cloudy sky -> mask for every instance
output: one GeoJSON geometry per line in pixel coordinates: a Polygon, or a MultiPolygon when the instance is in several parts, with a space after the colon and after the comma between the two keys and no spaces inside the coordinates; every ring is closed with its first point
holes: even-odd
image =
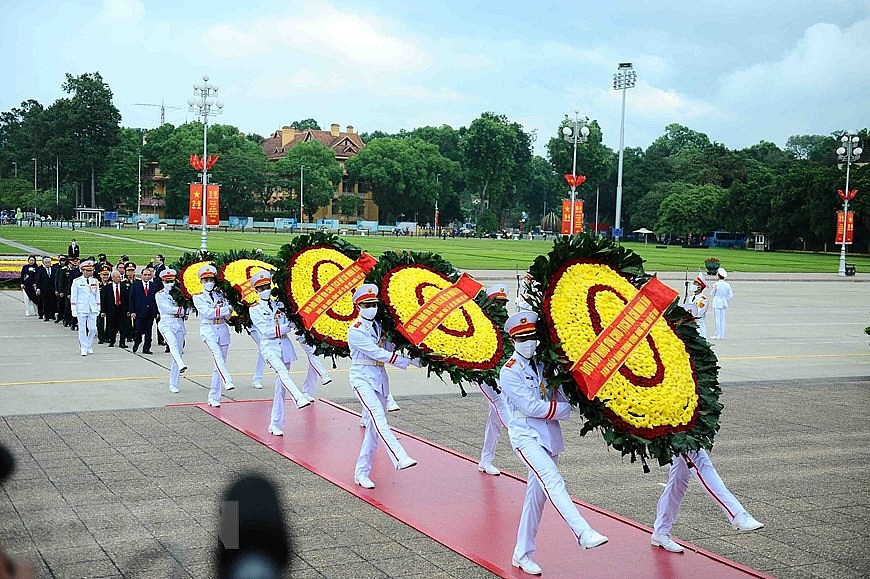
{"type": "Polygon", "coordinates": [[[400,0],[280,0],[207,0],[5,0],[0,30],[0,110],[8,110],[31,97],[46,105],[61,97],[64,73],[100,72],[111,87],[125,126],[152,127],[159,124],[160,108],[135,104],[167,105],[166,121],[179,124],[196,117],[186,109],[193,85],[206,73],[219,87],[225,113],[216,120],[265,136],[294,120],[313,117],[326,129],[330,123],[351,124],[359,131],[411,129],[425,125],[465,126],[485,110],[502,114],[537,134],[535,150],[539,155],[563,116],[578,110],[601,124],[606,144],[618,148],[621,93],[612,90],[612,76],[619,62],[633,62],[639,80],[627,96],[625,145],[647,147],[671,122],[685,125],[735,149],[767,140],[784,147],[787,137],[870,126],[870,0],[670,0],[555,1],[473,0],[430,2],[400,0]]]}

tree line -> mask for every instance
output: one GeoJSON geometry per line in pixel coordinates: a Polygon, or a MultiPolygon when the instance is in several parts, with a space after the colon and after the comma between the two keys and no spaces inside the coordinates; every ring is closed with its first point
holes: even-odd
{"type": "MultiPolygon", "coordinates": [[[[485,111],[466,127],[426,126],[391,134],[376,130],[360,135],[367,147],[346,162],[346,177],[331,150],[314,141],[294,146],[281,161],[268,162],[260,147],[264,137],[217,123],[208,128],[208,153],[221,155],[211,172],[211,182],[220,183],[222,215],[262,214],[276,190],[290,193],[277,199],[277,210],[298,216],[297,189],[304,164],[304,205],[308,218],[331,201],[342,178],[371,191],[384,224],[399,220],[432,223],[437,202],[441,223],[474,223],[480,232],[519,226],[526,216],[525,227],[555,223],[569,191],[563,175],[572,171],[573,143],[561,138],[561,129],[574,123],[565,115],[546,142],[546,157],[533,154],[533,144],[540,137],[500,114],[485,111]]],[[[678,237],[717,229],[766,233],[777,248],[818,249],[833,246],[835,212],[843,207],[836,190],[845,188],[845,168],[835,155],[842,129],[827,135],[794,135],[782,149],[767,140],[740,150],[729,149],[700,132],[673,123],[646,148],[625,148],[623,176],[623,228],[628,231],[644,227],[678,237]]],[[[70,216],[73,206],[136,209],[138,198],[138,166],[157,166],[166,178],[165,213],[176,218],[187,213],[188,183],[200,180],[188,161],[191,154],[202,154],[203,127],[200,122],[144,128],[123,127],[109,87],[97,72],[75,76],[68,74],[61,88],[66,95],[47,107],[32,99],[0,115],[0,208],[36,208],[39,212],[70,216]]],[[[577,144],[577,173],[588,177],[576,195],[585,202],[587,223],[596,215],[604,227],[612,226],[615,212],[618,152],[603,144],[600,124],[592,118],[588,140],[577,144]]],[[[855,250],[867,251],[870,229],[870,171],[860,162],[851,166],[850,188],[860,192],[850,206],[855,212],[855,250]]],[[[334,202],[332,211],[354,219],[362,203],[356,195],[342,194],[334,202]]],[[[315,119],[294,121],[297,130],[320,129],[315,119]]],[[[142,179],[142,197],[150,197],[153,181],[142,179]]],[[[863,147],[870,146],[866,128],[858,132],[863,147]]]]}

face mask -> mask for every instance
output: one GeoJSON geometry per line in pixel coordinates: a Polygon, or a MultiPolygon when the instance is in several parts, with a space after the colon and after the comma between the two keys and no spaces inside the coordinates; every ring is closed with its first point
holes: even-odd
{"type": "Polygon", "coordinates": [[[695,292],[699,291],[700,288],[701,287],[696,284],[693,284],[692,287],[693,292],[695,292]]]}
{"type": "Polygon", "coordinates": [[[258,295],[262,301],[267,301],[270,299],[271,295],[271,289],[265,289],[267,290],[260,291],[259,290],[258,295]]]}
{"type": "Polygon", "coordinates": [[[514,347],[515,351],[523,357],[527,359],[531,359],[534,355],[536,349],[538,345],[538,340],[528,340],[521,342],[515,342],[514,347]]]}
{"type": "Polygon", "coordinates": [[[213,290],[215,286],[215,282],[205,282],[201,285],[203,285],[203,289],[206,291],[211,291],[213,290]]]}
{"type": "Polygon", "coordinates": [[[171,291],[172,290],[174,286],[174,282],[164,282],[164,287],[167,292],[171,291]]]}
{"type": "Polygon", "coordinates": [[[364,319],[369,320],[373,320],[376,316],[378,309],[377,307],[372,307],[368,308],[360,308],[360,314],[364,319]]]}

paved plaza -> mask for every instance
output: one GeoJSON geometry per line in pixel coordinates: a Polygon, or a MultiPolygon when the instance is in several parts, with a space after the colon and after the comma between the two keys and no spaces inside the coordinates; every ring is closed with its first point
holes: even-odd
{"type": "MultiPolygon", "coordinates": [[[[212,577],[220,494],[239,475],[253,470],[275,480],[286,518],[294,534],[293,577],[485,577],[491,573],[194,407],[166,404],[205,401],[211,365],[194,320],[188,322],[187,371],[178,396],[167,392],[168,355],[155,346],[153,357],[95,345],[96,354],[80,358],[73,331],[24,316],[19,292],[0,292],[0,440],[19,462],[14,476],[0,488],[0,545],[32,563],[38,577],[212,577]]],[[[676,537],[776,577],[866,577],[870,572],[870,430],[865,413],[870,401],[870,337],[862,332],[870,321],[870,277],[841,280],[832,275],[753,275],[736,273],[730,277],[736,298],[729,316],[727,339],[712,345],[720,359],[724,409],[712,457],[729,488],[766,527],[748,535],[732,531],[719,511],[693,482],[673,532],[676,537]]],[[[560,462],[571,495],[650,526],[668,469],[655,467],[650,475],[606,447],[598,434],[579,438],[579,421],[565,424],[566,450],[560,462]]],[[[469,456],[478,456],[487,412],[484,398],[476,390],[463,399],[455,386],[417,370],[393,373],[393,388],[403,409],[389,417],[392,425],[469,456]]],[[[262,392],[249,387],[256,351],[247,335],[233,335],[229,364],[237,385],[231,399],[271,398],[271,378],[262,392]]],[[[319,394],[357,410],[347,383],[347,364],[340,360],[332,372],[336,380],[319,394]]],[[[525,476],[504,435],[495,464],[502,469],[525,476]]],[[[472,272],[485,283],[512,281],[513,272],[472,272]]],[[[682,274],[661,274],[664,280],[682,291],[682,274]]],[[[576,549],[566,527],[565,549],[576,549]]]]}

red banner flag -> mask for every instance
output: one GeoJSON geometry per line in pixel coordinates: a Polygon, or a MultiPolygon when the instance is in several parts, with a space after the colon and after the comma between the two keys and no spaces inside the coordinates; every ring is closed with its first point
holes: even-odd
{"type": "Polygon", "coordinates": [[[586,176],[582,175],[565,174],[564,176],[566,180],[570,187],[575,188],[583,184],[586,180],[586,176]]]}
{"type": "Polygon", "coordinates": [[[844,211],[838,211],[837,214],[836,237],[835,244],[843,244],[844,226],[845,224],[845,244],[852,244],[853,240],[854,224],[854,212],[849,211],[848,215],[848,219],[844,219],[844,211]]]}
{"type": "Polygon", "coordinates": [[[219,185],[208,185],[207,188],[206,211],[206,225],[211,226],[218,226],[220,221],[219,212],[219,203],[220,189],[219,185]]]}
{"type": "Polygon", "coordinates": [[[574,229],[572,233],[571,228],[571,200],[563,200],[562,213],[561,223],[562,221],[561,234],[566,235],[577,234],[583,232],[583,200],[574,200],[574,229]]]}
{"type": "Polygon", "coordinates": [[[190,184],[189,189],[189,202],[188,225],[202,225],[203,206],[202,191],[202,184],[190,184]]]}
{"type": "Polygon", "coordinates": [[[655,323],[678,295],[680,294],[654,277],[641,288],[639,292],[595,339],[571,369],[575,379],[590,401],[600,389],[620,368],[639,344],[646,338],[655,323]]]}
{"type": "Polygon", "coordinates": [[[313,325],[319,318],[333,307],[337,301],[363,283],[367,274],[376,266],[378,260],[366,252],[362,252],[361,256],[354,262],[345,268],[318,289],[311,298],[300,307],[298,311],[306,329],[310,330],[313,325]]]}
{"type": "Polygon", "coordinates": [[[456,283],[438,292],[429,299],[410,317],[406,323],[397,327],[416,347],[452,313],[466,303],[474,299],[483,287],[480,283],[464,272],[456,283]]]}

